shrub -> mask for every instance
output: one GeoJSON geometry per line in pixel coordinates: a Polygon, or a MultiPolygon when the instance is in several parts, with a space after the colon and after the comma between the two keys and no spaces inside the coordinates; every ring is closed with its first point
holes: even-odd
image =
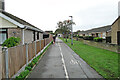
{"type": "Polygon", "coordinates": [[[93,40],[94,37],[92,36],[86,36],[82,38],[85,40],[93,40]]]}
{"type": "Polygon", "coordinates": [[[31,67],[27,66],[26,65],[25,70],[27,70],[31,71],[33,69],[31,67]]]}
{"type": "Polygon", "coordinates": [[[32,62],[36,64],[39,59],[39,58],[36,57],[35,60],[34,58],[32,62]]]}
{"type": "Polygon", "coordinates": [[[5,46],[9,48],[9,47],[13,47],[18,45],[20,42],[20,38],[16,37],[18,38],[12,37],[11,37],[4,41],[3,45],[2,43],[3,48],[5,46]]]}
{"type": "Polygon", "coordinates": [[[29,71],[30,70],[26,70],[22,72],[21,72],[19,76],[22,76],[20,77],[24,78],[28,75],[29,71]]]}
{"type": "Polygon", "coordinates": [[[29,74],[29,70],[24,70],[26,71],[21,72],[19,76],[17,76],[15,80],[24,80],[25,77],[29,74]]]}
{"type": "Polygon", "coordinates": [[[94,40],[94,41],[98,42],[102,42],[103,38],[99,37],[95,37],[94,40]]]}
{"type": "Polygon", "coordinates": [[[83,38],[83,36],[78,36],[79,38],[83,38]]]}
{"type": "Polygon", "coordinates": [[[73,37],[78,37],[75,35],[73,35],[73,37]]]}
{"type": "Polygon", "coordinates": [[[25,79],[20,76],[16,76],[15,80],[23,80],[25,79]]]}
{"type": "Polygon", "coordinates": [[[32,68],[32,67],[36,64],[32,62],[27,65],[32,68]]]}

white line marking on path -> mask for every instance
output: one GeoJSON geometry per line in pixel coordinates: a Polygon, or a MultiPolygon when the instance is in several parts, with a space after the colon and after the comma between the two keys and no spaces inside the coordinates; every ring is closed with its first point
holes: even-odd
{"type": "Polygon", "coordinates": [[[75,60],[71,59],[70,62],[70,64],[77,64],[79,63],[75,60]]]}
{"type": "Polygon", "coordinates": [[[63,55],[60,44],[58,43],[61,55],[63,64],[64,69],[65,73],[66,76],[64,76],[68,79],[66,80],[69,80],[69,78],[67,70],[64,59],[63,55]]]}

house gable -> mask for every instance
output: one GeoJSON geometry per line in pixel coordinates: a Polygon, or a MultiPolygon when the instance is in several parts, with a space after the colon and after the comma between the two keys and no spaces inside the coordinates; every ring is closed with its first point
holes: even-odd
{"type": "Polygon", "coordinates": [[[19,26],[20,28],[24,28],[24,25],[21,24],[7,16],[1,13],[0,12],[0,17],[7,20],[8,21],[14,24],[15,25],[19,26]]]}
{"type": "Polygon", "coordinates": [[[112,25],[111,35],[112,37],[111,41],[112,39],[112,44],[117,44],[117,33],[120,29],[120,25],[119,27],[120,23],[120,17],[118,17],[112,25]]]}
{"type": "Polygon", "coordinates": [[[17,28],[17,25],[14,24],[5,19],[1,17],[0,18],[0,28],[17,28]]]}

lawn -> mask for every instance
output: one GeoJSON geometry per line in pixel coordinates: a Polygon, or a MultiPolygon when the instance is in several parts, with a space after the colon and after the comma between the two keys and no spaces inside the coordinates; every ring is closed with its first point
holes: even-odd
{"type": "Polygon", "coordinates": [[[118,76],[118,53],[113,52],[106,50],[98,48],[83,44],[83,43],[79,41],[75,41],[75,40],[73,41],[74,45],[72,47],[71,45],[71,41],[72,40],[68,39],[68,42],[65,42],[66,41],[62,38],[60,38],[71,48],[84,60],[93,68],[101,75],[105,78],[118,78],[119,74],[118,76]]]}

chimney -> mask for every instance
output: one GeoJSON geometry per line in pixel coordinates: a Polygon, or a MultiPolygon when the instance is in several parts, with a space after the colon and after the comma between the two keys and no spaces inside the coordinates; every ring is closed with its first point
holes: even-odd
{"type": "Polygon", "coordinates": [[[120,0],[118,3],[118,18],[120,15],[120,0]]]}
{"type": "Polygon", "coordinates": [[[0,10],[5,10],[4,1],[5,0],[0,0],[0,10]]]}

